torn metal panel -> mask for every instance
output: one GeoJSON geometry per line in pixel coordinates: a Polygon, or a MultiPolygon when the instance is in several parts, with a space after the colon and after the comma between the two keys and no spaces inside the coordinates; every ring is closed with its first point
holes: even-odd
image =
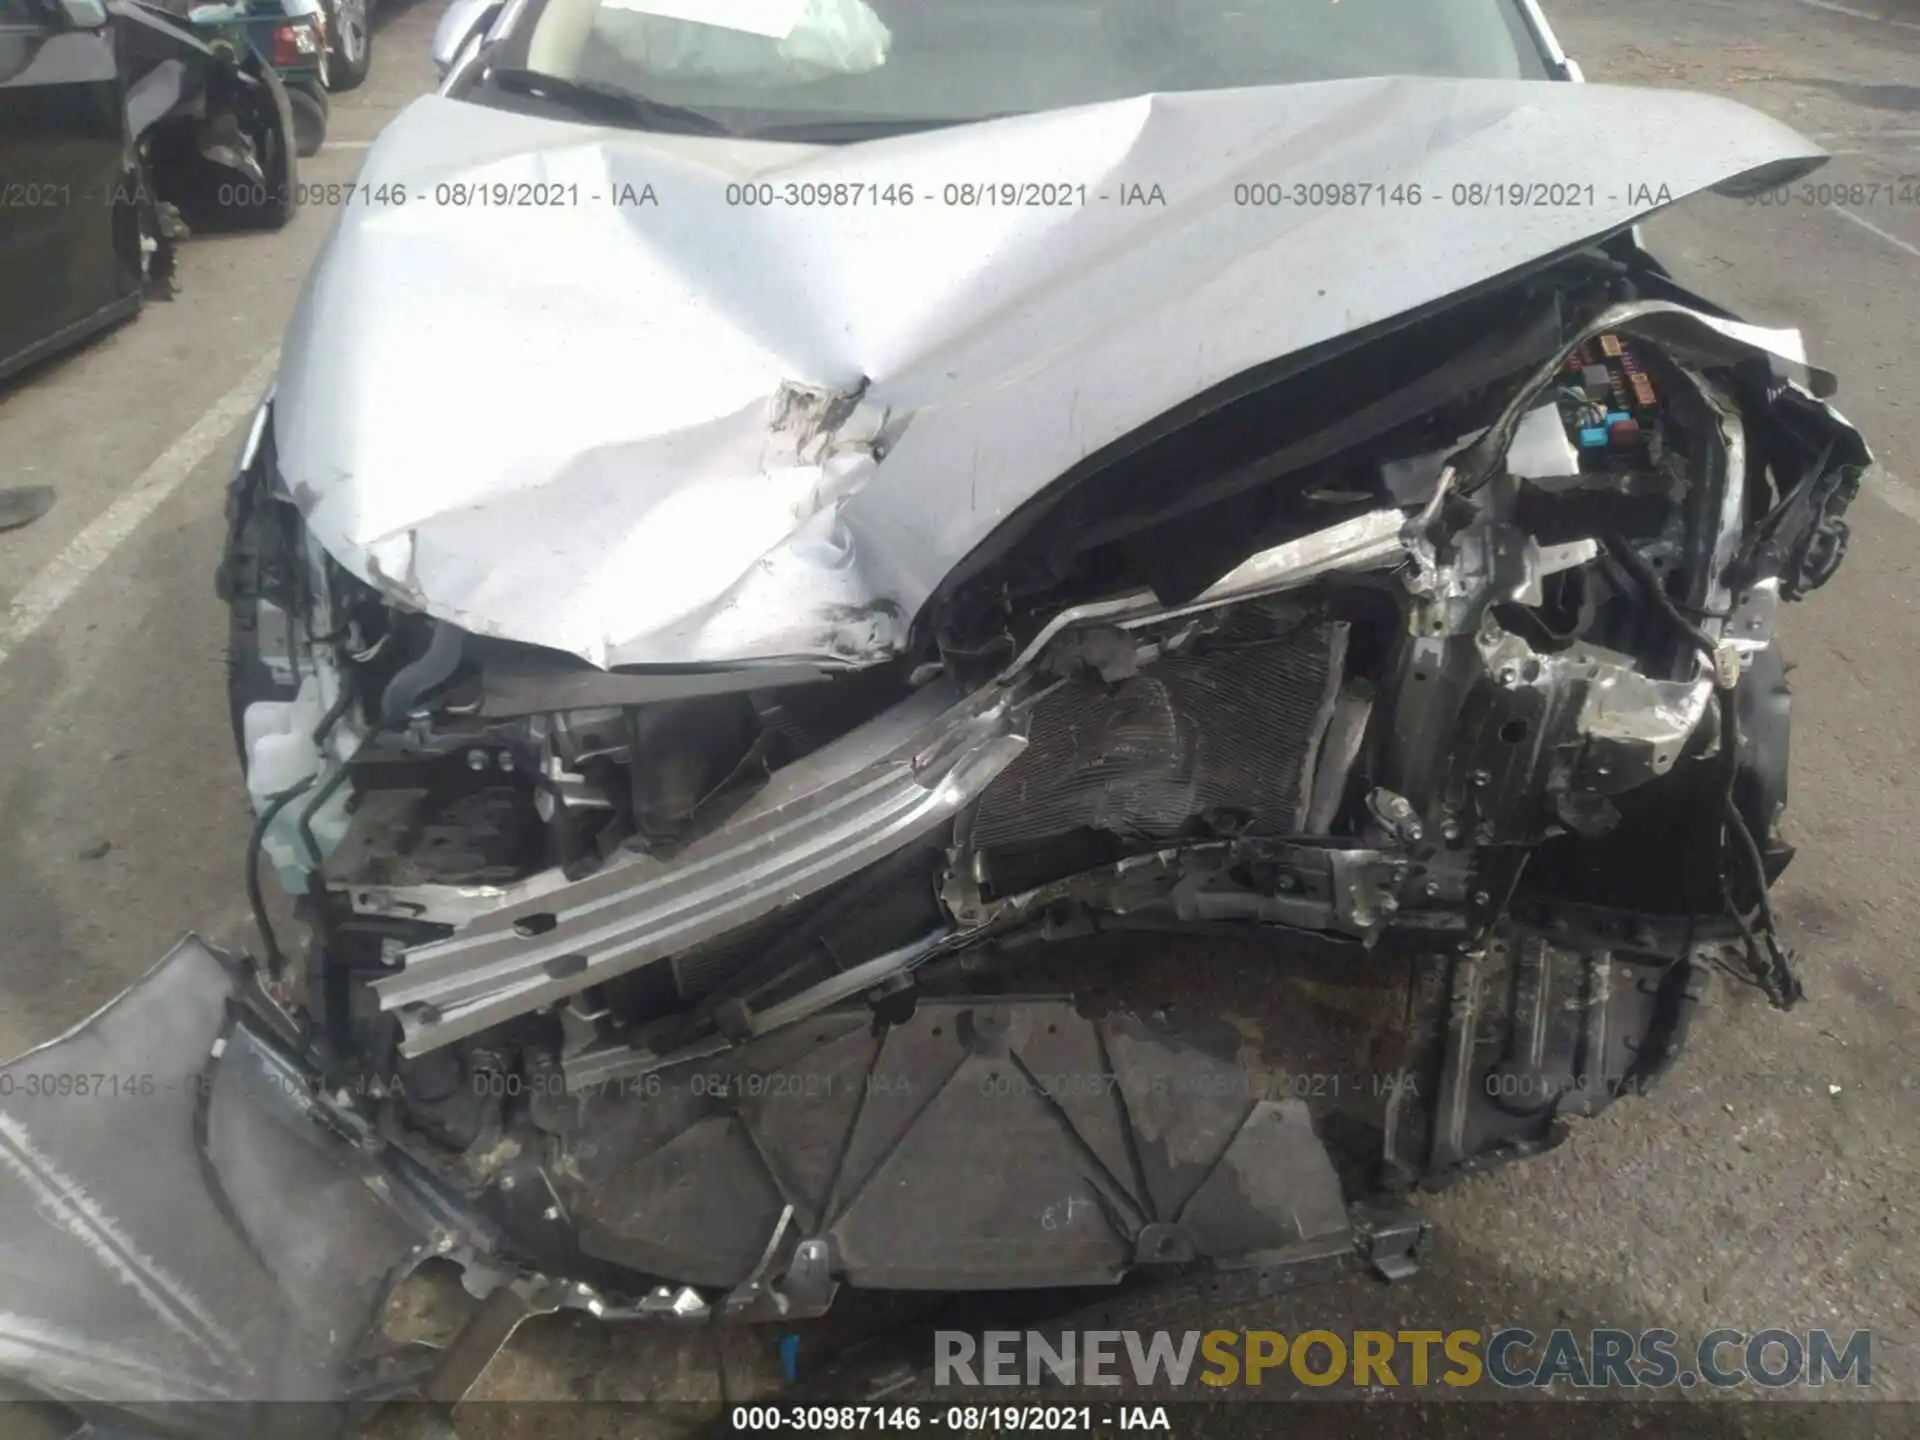
{"type": "Polygon", "coordinates": [[[1072,467],[1169,411],[1251,369],[1396,319],[1632,224],[1664,203],[1714,185],[1812,168],[1823,152],[1778,123],[1718,97],[1602,87],[1401,77],[1163,95],[966,125],[835,149],[593,130],[429,96],[413,104],[380,138],[361,177],[370,188],[472,180],[574,184],[603,203],[472,217],[451,206],[351,207],[320,260],[285,344],[277,422],[283,465],[317,535],[341,563],[399,600],[470,629],[569,651],[601,666],[790,659],[863,666],[901,651],[912,619],[950,570],[1015,510],[1072,467]],[[1100,196],[1157,183],[1177,191],[1168,207],[1102,203],[1045,212],[932,204],[946,181],[1012,175],[1010,156],[1042,178],[1072,177],[1100,196]],[[930,202],[891,209],[787,207],[752,214],[752,244],[714,244],[749,223],[723,196],[739,181],[905,181],[930,202]],[[1383,224],[1372,210],[1255,209],[1233,203],[1235,182],[1313,180],[1337,171],[1434,195],[1383,224]],[[1515,208],[1442,204],[1456,182],[1552,170],[1577,146],[1596,175],[1645,177],[1599,185],[1591,206],[1515,208]],[[506,354],[514,356],[514,405],[474,424],[469,400],[495,386],[506,354]],[[535,242],[560,288],[515,261],[535,242]],[[675,356],[636,385],[636,357],[675,356]],[[654,187],[656,206],[611,203],[654,187]]]}
{"type": "Polygon", "coordinates": [[[1404,516],[1397,510],[1374,511],[1254,554],[1191,601],[1173,608],[1164,604],[1150,591],[1144,591],[1065,609],[1050,619],[1009,666],[1009,675],[1031,666],[1054,639],[1067,630],[1101,622],[1125,628],[1219,608],[1231,603],[1300,588],[1326,575],[1349,570],[1363,570],[1394,562],[1404,556],[1404,516]]]}
{"type": "MultiPolygon", "coordinates": [[[[406,1356],[380,1356],[365,1345],[389,1290],[435,1243],[424,1214],[398,1206],[407,1184],[317,1118],[310,1077],[266,1025],[231,1008],[244,983],[231,964],[190,937],[124,995],[71,1032],[0,1068],[0,1372],[42,1395],[164,1420],[169,1406],[188,1402],[337,1401],[393,1389],[407,1379],[406,1356]]],[[[244,1405],[195,1411],[203,1427],[255,1434],[244,1405]]]]}
{"type": "Polygon", "coordinates": [[[1530,692],[1540,697],[1542,711],[1574,701],[1564,716],[1568,734],[1591,741],[1595,757],[1583,762],[1597,768],[1591,780],[1600,793],[1628,788],[1670,768],[1705,717],[1715,682],[1709,677],[1686,680],[1655,680],[1634,669],[1629,657],[1582,648],[1556,655],[1539,655],[1524,641],[1490,623],[1482,629],[1477,640],[1488,671],[1511,702],[1530,692]]]}

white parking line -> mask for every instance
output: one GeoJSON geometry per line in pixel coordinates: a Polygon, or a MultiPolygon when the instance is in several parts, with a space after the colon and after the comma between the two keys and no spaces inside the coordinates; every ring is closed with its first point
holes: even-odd
{"type": "Polygon", "coordinates": [[[1920,22],[1899,19],[1880,15],[1841,4],[1834,0],[1799,0],[1800,3],[1809,7],[1854,18],[1911,30],[1920,31],[1920,22]]]}
{"type": "Polygon", "coordinates": [[[1863,488],[1877,495],[1899,514],[1920,525],[1920,491],[1876,466],[1869,474],[1868,480],[1863,488]]]}
{"type": "Polygon", "coordinates": [[[0,627],[0,665],[28,639],[42,628],[102,565],[228,436],[235,427],[251,417],[278,363],[277,345],[254,364],[242,379],[148,466],[116,501],[87,525],[15,596],[0,627]]]}
{"type": "Polygon", "coordinates": [[[1840,205],[1833,205],[1828,208],[1890,244],[1916,258],[1920,258],[1920,248],[1905,240],[1883,229],[1856,213],[1840,205]]]}

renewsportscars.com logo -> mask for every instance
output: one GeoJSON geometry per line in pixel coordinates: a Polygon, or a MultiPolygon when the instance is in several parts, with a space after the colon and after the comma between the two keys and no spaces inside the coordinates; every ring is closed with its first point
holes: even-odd
{"type": "Polygon", "coordinates": [[[1620,1389],[1849,1384],[1860,1388],[1871,1384],[1872,1332],[1715,1329],[1688,1347],[1673,1330],[1555,1329],[1542,1336],[1523,1327],[1497,1329],[1306,1331],[1292,1335],[1272,1330],[1038,1332],[1034,1331],[936,1332],[934,1374],[936,1386],[1139,1385],[1366,1387],[1453,1387],[1620,1389]]]}

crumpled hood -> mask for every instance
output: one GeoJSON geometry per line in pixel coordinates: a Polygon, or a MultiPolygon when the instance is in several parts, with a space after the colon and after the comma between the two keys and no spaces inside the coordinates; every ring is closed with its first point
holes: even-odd
{"type": "Polygon", "coordinates": [[[318,540],[348,568],[402,601],[473,630],[570,651],[606,666],[791,659],[865,665],[900,651],[914,614],[947,573],[1016,509],[1079,460],[1239,372],[1439,300],[1610,232],[1700,188],[1824,159],[1819,147],[1754,110],[1709,95],[1555,83],[1388,78],[1152,96],[840,147],[800,147],[598,129],[427,96],[388,126],[307,285],[285,345],[274,416],[280,470],[318,540]],[[1367,185],[1361,204],[1236,204],[1236,185],[1367,185]],[[546,185],[551,205],[501,205],[456,187],[546,185]],[[1008,204],[997,186],[1073,187],[1071,205],[1008,204]],[[841,204],[783,205],[787,185],[842,185],[841,204]],[[773,206],[736,204],[747,181],[772,185],[773,206]],[[948,186],[997,187],[973,204],[946,204],[948,186]],[[359,203],[382,186],[405,186],[406,204],[359,203]],[[1485,194],[1509,183],[1562,192],[1485,194]]]}

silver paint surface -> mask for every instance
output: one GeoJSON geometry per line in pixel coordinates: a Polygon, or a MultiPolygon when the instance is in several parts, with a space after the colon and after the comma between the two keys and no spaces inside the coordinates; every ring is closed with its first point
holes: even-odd
{"type": "Polygon", "coordinates": [[[1716,96],[1587,85],[1385,78],[1140,98],[830,148],[609,130],[425,96],[401,113],[369,154],[362,186],[405,185],[409,203],[347,206],[304,292],[284,348],[274,426],[285,481],[321,543],[349,569],[405,603],[473,630],[571,651],[601,666],[791,660],[860,667],[899,653],[915,613],[953,567],[1024,503],[1076,464],[1186,401],[1256,366],[1385,322],[1611,232],[1701,188],[1811,169],[1824,152],[1780,123],[1716,96]],[[1419,203],[1270,207],[1236,203],[1235,185],[1331,181],[1421,187],[1419,203]],[[740,182],[911,185],[914,204],[770,207],[728,203],[740,182]],[[1452,204],[1454,186],[1550,176],[1594,185],[1592,205],[1452,204]],[[1085,184],[1086,204],[1051,208],[942,204],[947,185],[986,181],[1085,184]],[[452,203],[454,183],[577,186],[564,205],[497,208],[452,203]]]}

